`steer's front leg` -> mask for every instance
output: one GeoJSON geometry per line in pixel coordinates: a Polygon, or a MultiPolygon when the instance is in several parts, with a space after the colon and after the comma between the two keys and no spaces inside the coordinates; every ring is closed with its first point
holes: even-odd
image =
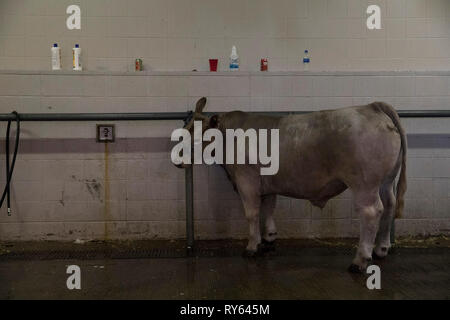
{"type": "Polygon", "coordinates": [[[262,199],[260,192],[261,188],[261,179],[258,170],[251,170],[255,168],[240,165],[242,166],[235,166],[230,169],[231,174],[230,175],[234,181],[244,207],[245,213],[249,226],[249,240],[245,254],[247,256],[254,256],[257,252],[261,242],[260,225],[260,221],[259,217],[262,199]]]}
{"type": "Polygon", "coordinates": [[[249,239],[246,251],[246,256],[253,256],[257,253],[259,244],[261,243],[261,239],[259,218],[259,214],[261,202],[260,196],[254,195],[244,195],[240,194],[242,199],[246,217],[249,224],[249,239]]]}

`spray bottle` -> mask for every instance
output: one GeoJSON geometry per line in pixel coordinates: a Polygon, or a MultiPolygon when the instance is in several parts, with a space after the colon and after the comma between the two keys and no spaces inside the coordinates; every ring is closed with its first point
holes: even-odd
{"type": "Polygon", "coordinates": [[[233,45],[232,50],[230,57],[230,70],[238,70],[239,68],[239,55],[238,57],[236,46],[233,45]]]}
{"type": "Polygon", "coordinates": [[[56,42],[51,49],[52,59],[52,70],[61,70],[61,52],[60,48],[56,42]]]}

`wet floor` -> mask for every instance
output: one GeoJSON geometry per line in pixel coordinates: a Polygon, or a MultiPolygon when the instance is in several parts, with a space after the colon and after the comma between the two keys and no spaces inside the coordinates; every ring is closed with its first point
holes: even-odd
{"type": "MultiPolygon", "coordinates": [[[[277,252],[253,259],[246,259],[237,254],[243,244],[217,244],[198,251],[194,257],[186,257],[175,244],[164,254],[143,256],[144,251],[134,251],[128,258],[124,255],[113,258],[109,255],[102,255],[102,247],[70,250],[70,245],[58,250],[49,245],[51,250],[30,249],[27,256],[26,246],[11,245],[0,257],[0,299],[280,299],[450,299],[450,247],[398,247],[387,259],[375,262],[381,269],[381,290],[369,290],[366,286],[367,275],[350,275],[346,270],[351,261],[354,249],[348,246],[302,245],[280,242],[277,252]],[[78,265],[81,270],[81,290],[68,290],[66,284],[67,277],[66,270],[69,265],[78,265]],[[59,253],[59,259],[53,259],[47,254],[51,251],[59,253]],[[79,252],[71,259],[70,252],[79,252]],[[82,252],[89,252],[83,258],[82,252]]],[[[144,252],[154,252],[159,244],[144,252]]]]}

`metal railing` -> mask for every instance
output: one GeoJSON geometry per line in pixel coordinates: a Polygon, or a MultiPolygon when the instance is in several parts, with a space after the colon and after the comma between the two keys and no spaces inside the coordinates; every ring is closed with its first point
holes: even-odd
{"type": "MultiPolygon", "coordinates": [[[[192,112],[156,112],[152,113],[25,113],[19,114],[20,121],[40,121],[44,122],[51,121],[143,121],[166,120],[184,120],[190,116],[192,112]]],[[[193,169],[191,165],[185,168],[186,209],[186,228],[187,248],[190,252],[194,246],[194,217],[193,184],[193,169]]],[[[450,117],[450,110],[397,110],[399,116],[405,118],[445,118],[450,117]]],[[[265,114],[279,116],[297,114],[305,114],[313,111],[297,111],[287,112],[249,112],[257,114],[265,114]]],[[[14,114],[0,114],[0,121],[15,121],[18,117],[14,114]]],[[[220,112],[205,112],[206,115],[212,115],[220,112]]]]}
{"type": "MultiPolygon", "coordinates": [[[[184,120],[189,116],[190,112],[156,112],[152,113],[20,113],[20,121],[122,121],[167,120],[184,120]]],[[[450,117],[450,110],[396,110],[400,117],[409,118],[435,118],[450,117]]],[[[250,112],[248,113],[263,114],[278,116],[296,114],[304,114],[314,112],[312,111],[287,111],[285,112],[250,112]]],[[[14,121],[16,118],[14,114],[0,114],[0,121],[14,121]]],[[[221,112],[205,112],[206,115],[212,115],[221,112]]]]}

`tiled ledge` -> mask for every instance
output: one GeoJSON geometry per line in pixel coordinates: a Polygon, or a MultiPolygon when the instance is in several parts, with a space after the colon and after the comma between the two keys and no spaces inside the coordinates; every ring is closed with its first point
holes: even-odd
{"type": "Polygon", "coordinates": [[[15,75],[71,75],[78,76],[82,75],[95,76],[176,76],[236,76],[240,77],[253,76],[355,76],[439,76],[450,76],[450,70],[440,71],[276,71],[272,72],[244,71],[223,71],[217,72],[197,71],[153,71],[131,72],[96,71],[72,71],[68,70],[54,71],[45,70],[41,71],[7,70],[0,70],[0,74],[15,75]]]}

